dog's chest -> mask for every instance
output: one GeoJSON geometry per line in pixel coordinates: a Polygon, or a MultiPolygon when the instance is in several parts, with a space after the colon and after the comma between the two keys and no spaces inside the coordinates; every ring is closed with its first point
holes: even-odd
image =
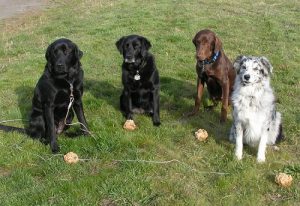
{"type": "Polygon", "coordinates": [[[59,107],[64,107],[68,106],[68,105],[70,101],[71,95],[71,91],[68,91],[71,89],[62,89],[64,90],[59,90],[56,95],[55,98],[55,105],[57,105],[59,107]]]}
{"type": "Polygon", "coordinates": [[[253,124],[257,125],[261,124],[265,121],[266,117],[266,113],[265,112],[263,98],[258,94],[260,93],[252,93],[248,91],[239,91],[239,95],[233,95],[233,102],[235,115],[243,122],[247,124],[253,124]]]}
{"type": "Polygon", "coordinates": [[[210,78],[216,80],[214,79],[218,79],[219,74],[217,73],[219,72],[210,65],[204,65],[198,64],[197,66],[197,70],[198,78],[205,82],[207,82],[210,78]]]}

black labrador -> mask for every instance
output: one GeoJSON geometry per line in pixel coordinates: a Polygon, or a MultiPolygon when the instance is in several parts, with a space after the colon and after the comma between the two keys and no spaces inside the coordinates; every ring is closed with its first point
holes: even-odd
{"type": "Polygon", "coordinates": [[[45,55],[47,62],[44,72],[40,78],[35,88],[32,103],[32,110],[29,122],[29,126],[26,130],[28,135],[34,138],[39,138],[46,143],[50,143],[51,150],[54,154],[60,150],[57,142],[57,134],[61,133],[68,128],[68,124],[70,124],[74,116],[74,110],[80,123],[85,135],[89,134],[83,108],[82,98],[83,92],[83,77],[84,73],[81,66],[80,59],[83,54],[79,49],[76,44],[69,40],[63,38],[55,41],[48,47],[45,55]]]}
{"type": "Polygon", "coordinates": [[[148,114],[152,117],[153,125],[158,126],[160,125],[159,103],[159,95],[160,85],[159,74],[155,64],[154,56],[148,51],[151,47],[151,43],[144,37],[136,35],[130,35],[128,36],[124,36],[117,41],[116,46],[117,48],[123,56],[122,73],[122,79],[123,89],[122,93],[120,97],[120,109],[124,114],[127,120],[133,119],[133,113],[144,113],[148,114]]]}

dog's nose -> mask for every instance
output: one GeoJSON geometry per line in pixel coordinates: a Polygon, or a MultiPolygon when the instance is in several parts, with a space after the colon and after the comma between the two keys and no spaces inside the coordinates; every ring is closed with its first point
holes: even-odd
{"type": "Polygon", "coordinates": [[[251,75],[248,74],[244,75],[244,79],[247,80],[251,79],[250,78],[250,76],[251,75]]]}
{"type": "Polygon", "coordinates": [[[62,68],[64,65],[61,63],[57,63],[56,65],[58,68],[62,68]]]}

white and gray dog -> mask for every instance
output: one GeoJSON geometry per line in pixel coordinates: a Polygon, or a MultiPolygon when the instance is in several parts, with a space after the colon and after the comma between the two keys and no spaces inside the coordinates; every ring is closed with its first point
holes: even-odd
{"type": "Polygon", "coordinates": [[[235,155],[239,161],[242,159],[243,147],[243,143],[253,146],[258,146],[257,162],[265,162],[265,153],[267,145],[273,145],[283,138],[281,119],[281,114],[275,110],[275,98],[270,83],[270,77],[273,68],[267,58],[263,57],[243,56],[238,56],[234,63],[234,67],[237,73],[234,86],[234,90],[232,94],[233,116],[233,124],[230,133],[230,141],[236,142],[235,155]]]}

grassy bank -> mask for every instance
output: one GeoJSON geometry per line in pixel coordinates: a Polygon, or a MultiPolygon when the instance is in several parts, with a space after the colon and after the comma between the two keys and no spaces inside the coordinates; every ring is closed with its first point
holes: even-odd
{"type": "MultiPolygon", "coordinates": [[[[66,1],[50,1],[50,7],[43,12],[0,22],[0,120],[27,118],[31,105],[33,89],[44,68],[45,62],[44,54],[49,43],[60,37],[67,37],[76,43],[84,53],[82,61],[85,72],[85,91],[83,99],[87,120],[94,137],[83,137],[71,138],[65,135],[58,137],[62,152],[58,155],[51,155],[49,147],[20,134],[0,132],[0,205],[181,205],[298,205],[300,201],[300,144],[299,140],[300,126],[300,75],[299,71],[300,57],[300,2],[295,0],[284,2],[276,0],[266,1],[217,1],[200,2],[195,0],[177,1],[160,0],[160,1],[119,0],[113,1],[75,0],[70,3],[66,1]],[[283,118],[286,141],[280,144],[280,151],[268,150],[266,164],[256,164],[256,151],[246,147],[243,161],[237,162],[233,156],[234,146],[228,142],[228,134],[232,120],[231,114],[226,124],[222,125],[218,123],[220,111],[219,107],[212,111],[205,111],[202,106],[200,115],[190,118],[183,118],[182,114],[192,109],[196,87],[194,48],[191,40],[197,31],[206,28],[212,29],[221,38],[225,52],[232,61],[239,54],[264,55],[270,60],[274,68],[272,83],[278,98],[277,108],[283,114],[283,118]],[[149,39],[153,46],[151,50],[156,59],[161,78],[161,127],[153,128],[150,117],[140,116],[134,117],[139,129],[133,132],[127,132],[122,129],[124,119],[118,109],[119,97],[121,90],[121,57],[114,44],[121,36],[133,33],[143,35],[149,39]],[[282,189],[275,184],[274,175],[279,171],[285,171],[293,174],[294,182],[290,188],[282,189]],[[75,165],[66,165],[61,156],[70,151],[76,152],[82,159],[88,159],[75,165]],[[199,128],[205,128],[210,135],[208,142],[200,143],[195,140],[193,134],[199,128]],[[156,162],[130,161],[125,160],[145,160],[156,162]],[[157,162],[173,160],[169,162],[157,162]]],[[[23,121],[8,124],[23,127],[27,122],[23,121]]],[[[70,132],[75,132],[79,128],[74,126],[70,132]]]]}

